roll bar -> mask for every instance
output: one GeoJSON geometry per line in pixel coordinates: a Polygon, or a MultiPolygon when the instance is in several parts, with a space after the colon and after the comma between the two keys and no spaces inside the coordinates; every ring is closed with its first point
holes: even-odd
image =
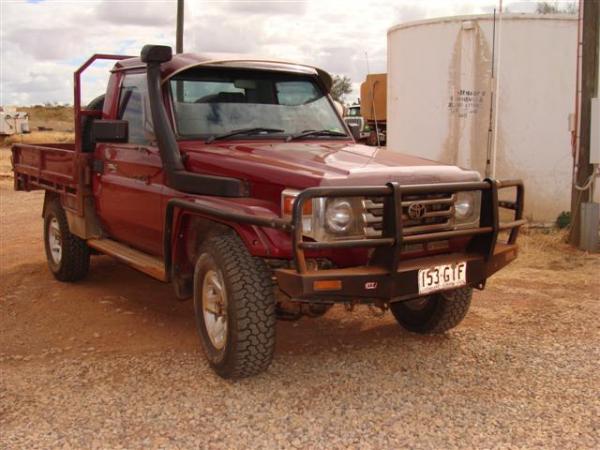
{"type": "Polygon", "coordinates": [[[82,151],[82,116],[88,116],[101,117],[101,111],[82,109],[81,102],[81,76],[86,69],[97,60],[112,60],[117,61],[131,58],[131,56],[111,54],[94,54],[83,63],[74,73],[74,119],[75,141],[75,149],[78,154],[82,151]]]}

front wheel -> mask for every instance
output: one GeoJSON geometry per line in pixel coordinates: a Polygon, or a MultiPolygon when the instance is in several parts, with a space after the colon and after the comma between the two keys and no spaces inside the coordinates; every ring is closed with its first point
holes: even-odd
{"type": "Polygon", "coordinates": [[[472,298],[472,288],[465,287],[449,291],[442,292],[428,296],[406,301],[394,303],[390,304],[390,309],[393,315],[399,324],[410,331],[423,334],[438,334],[443,333],[457,326],[467,314],[472,298]]]}
{"type": "Polygon", "coordinates": [[[263,260],[251,256],[242,242],[235,234],[211,238],[203,244],[196,264],[194,278],[194,308],[197,326],[203,348],[211,367],[223,378],[241,378],[254,375],[264,371],[270,364],[274,353],[276,320],[274,290],[270,269],[263,260]]]}

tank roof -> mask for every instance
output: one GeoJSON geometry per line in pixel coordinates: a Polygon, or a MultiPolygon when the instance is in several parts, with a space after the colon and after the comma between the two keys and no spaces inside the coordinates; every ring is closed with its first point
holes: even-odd
{"type": "MultiPolygon", "coordinates": [[[[413,21],[398,24],[389,28],[386,34],[389,34],[395,31],[408,28],[424,25],[431,25],[441,23],[459,22],[473,20],[493,20],[493,14],[476,14],[474,15],[467,15],[449,16],[413,21]]],[[[501,21],[510,20],[552,20],[556,21],[567,20],[577,21],[577,16],[569,14],[544,14],[522,13],[502,13],[502,15],[496,14],[496,20],[499,21],[502,17],[501,21]]]]}

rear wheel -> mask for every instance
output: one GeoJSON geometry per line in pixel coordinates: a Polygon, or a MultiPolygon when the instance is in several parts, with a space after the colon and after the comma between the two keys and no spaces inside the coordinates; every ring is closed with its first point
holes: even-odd
{"type": "Polygon", "coordinates": [[[61,281],[77,281],[85,277],[88,273],[90,257],[89,249],[85,241],[70,233],[65,213],[58,200],[53,200],[47,205],[44,217],[44,238],[46,254],[49,267],[55,278],[61,281]]]}
{"type": "Polygon", "coordinates": [[[402,302],[392,303],[390,309],[393,315],[399,324],[408,330],[413,332],[425,334],[436,334],[443,333],[457,326],[463,319],[466,315],[470,306],[472,295],[472,288],[463,288],[442,292],[428,296],[402,302]]]}
{"type": "Polygon", "coordinates": [[[263,260],[251,256],[242,242],[236,235],[226,235],[209,239],[202,247],[196,265],[194,277],[194,307],[197,327],[206,356],[212,368],[223,378],[241,378],[254,375],[264,371],[270,364],[274,353],[276,320],[274,290],[270,269],[263,260]]]}

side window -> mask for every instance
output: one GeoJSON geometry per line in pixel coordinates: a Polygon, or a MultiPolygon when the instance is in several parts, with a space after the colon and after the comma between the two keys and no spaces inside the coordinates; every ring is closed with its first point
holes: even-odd
{"type": "Polygon", "coordinates": [[[146,79],[145,74],[130,74],[126,75],[121,87],[120,93],[118,118],[124,120],[128,121],[129,138],[128,142],[134,144],[149,145],[154,139],[151,117],[147,95],[146,79]]]}

